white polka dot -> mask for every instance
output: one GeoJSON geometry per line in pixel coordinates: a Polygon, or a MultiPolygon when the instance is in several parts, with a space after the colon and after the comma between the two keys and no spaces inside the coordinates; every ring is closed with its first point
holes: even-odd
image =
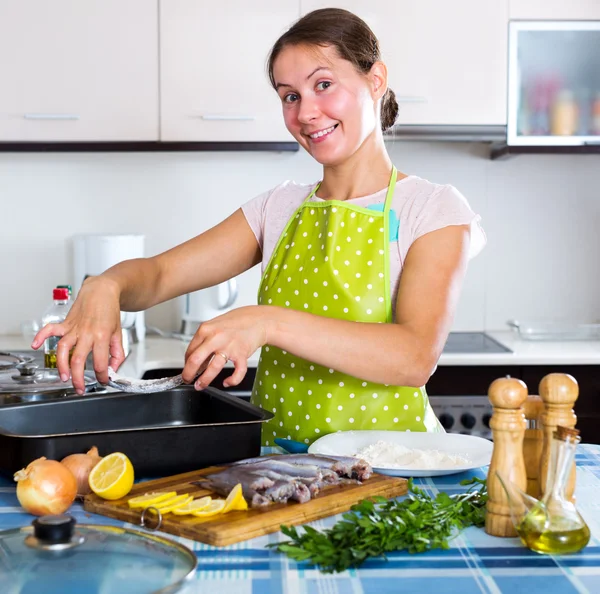
{"type": "Polygon", "coordinates": [[[419,396],[419,392],[415,391],[413,395],[415,396],[413,397],[417,397],[419,396]]]}
{"type": "Polygon", "coordinates": [[[265,375],[269,375],[269,371],[267,370],[265,370],[265,375]]]}
{"type": "Polygon", "coordinates": [[[361,255],[361,251],[359,250],[357,250],[356,253],[356,255],[360,256],[361,255]]]}
{"type": "Polygon", "coordinates": [[[331,399],[332,398],[332,394],[330,393],[328,393],[327,396],[327,398],[331,399]]]}
{"type": "Polygon", "coordinates": [[[292,412],[290,410],[288,413],[288,416],[292,416],[292,412]]]}
{"type": "Polygon", "coordinates": [[[309,443],[309,439],[307,438],[306,437],[304,441],[307,445],[309,443]]]}
{"type": "Polygon", "coordinates": [[[368,243],[370,244],[374,241],[371,239],[372,238],[368,239],[368,243]]]}
{"type": "Polygon", "coordinates": [[[273,434],[275,436],[278,434],[274,431],[273,434]]]}
{"type": "Polygon", "coordinates": [[[314,209],[311,209],[310,212],[311,215],[314,214],[314,209]]]}
{"type": "Polygon", "coordinates": [[[332,271],[334,272],[334,275],[338,275],[339,273],[339,271],[337,270],[332,271]]]}
{"type": "Polygon", "coordinates": [[[309,390],[307,391],[308,395],[312,395],[312,390],[309,390]]]}
{"type": "Polygon", "coordinates": [[[384,274],[383,273],[379,273],[379,275],[377,275],[381,278],[384,278],[384,274]]]}
{"type": "Polygon", "coordinates": [[[397,400],[399,397],[399,393],[395,393],[394,396],[397,400]]]}
{"type": "Polygon", "coordinates": [[[376,424],[375,423],[378,421],[376,420],[378,419],[374,418],[372,419],[372,423],[376,424]]]}
{"type": "Polygon", "coordinates": [[[345,260],[344,264],[348,266],[350,263],[348,260],[345,260]]]}
{"type": "Polygon", "coordinates": [[[326,286],[328,285],[327,281],[323,281],[323,285],[326,286]]]}
{"type": "Polygon", "coordinates": [[[334,370],[330,368],[329,370],[329,374],[330,372],[331,374],[334,373],[334,370]]]}
{"type": "Polygon", "coordinates": [[[318,409],[322,408],[321,407],[321,406],[318,402],[316,405],[317,410],[318,409]]]}
{"type": "Polygon", "coordinates": [[[290,387],[289,390],[290,392],[294,392],[294,387],[290,387]]]}
{"type": "Polygon", "coordinates": [[[285,377],[285,373],[282,373],[281,376],[283,380],[285,377]]]}
{"type": "Polygon", "coordinates": [[[302,406],[302,402],[300,399],[298,402],[298,406],[302,406]]]}
{"type": "Polygon", "coordinates": [[[421,421],[421,417],[419,416],[417,416],[416,419],[417,422],[420,422],[421,421]]]}
{"type": "Polygon", "coordinates": [[[308,284],[308,281],[309,280],[305,279],[303,280],[304,284],[308,284]]]}
{"type": "Polygon", "coordinates": [[[336,207],[332,207],[331,211],[334,213],[337,212],[337,208],[336,207]]]}
{"type": "Polygon", "coordinates": [[[273,361],[274,365],[277,365],[279,363],[277,362],[279,361],[275,360],[273,361]]]}
{"type": "Polygon", "coordinates": [[[394,423],[398,423],[398,419],[396,416],[393,420],[394,423]]]}
{"type": "Polygon", "coordinates": [[[269,398],[268,394],[265,394],[265,399],[268,399],[269,398]]]}
{"type": "Polygon", "coordinates": [[[269,352],[270,349],[269,346],[266,346],[265,348],[266,352],[269,352]]]}
{"type": "Polygon", "coordinates": [[[276,265],[275,263],[274,268],[277,269],[278,267],[277,263],[276,265]]]}
{"type": "Polygon", "coordinates": [[[297,254],[296,253],[295,259],[298,260],[300,256],[297,254]]]}
{"type": "Polygon", "coordinates": [[[354,423],[354,418],[349,418],[349,423],[354,423]]]}
{"type": "Polygon", "coordinates": [[[315,268],[314,271],[314,273],[318,273],[318,268],[315,268]]]}
{"type": "Polygon", "coordinates": [[[349,284],[348,283],[344,283],[344,288],[349,288],[349,284]]]}
{"type": "Polygon", "coordinates": [[[300,429],[299,425],[296,425],[295,428],[297,431],[300,429]]]}
{"type": "Polygon", "coordinates": [[[296,290],[294,291],[295,295],[299,295],[299,292],[300,291],[296,290]]]}
{"type": "Polygon", "coordinates": [[[320,429],[319,428],[315,428],[315,433],[320,433],[320,429]]]}
{"type": "Polygon", "coordinates": [[[350,393],[349,396],[349,398],[353,399],[355,396],[355,394],[354,393],[350,393]]]}
{"type": "Polygon", "coordinates": [[[269,445],[269,441],[267,440],[266,439],[265,443],[268,447],[269,445]]]}
{"type": "Polygon", "coordinates": [[[383,297],[379,297],[378,300],[379,302],[383,302],[384,300],[384,298],[383,297]]]}
{"type": "Polygon", "coordinates": [[[361,298],[359,297],[361,296],[356,296],[355,299],[358,303],[359,302],[361,298]]]}
{"type": "Polygon", "coordinates": [[[344,387],[344,382],[342,381],[340,381],[339,384],[340,387],[344,387]]]}
{"type": "Polygon", "coordinates": [[[310,415],[306,414],[308,415],[305,416],[306,420],[310,420],[310,415]]]}
{"type": "MultiPolygon", "coordinates": [[[[328,256],[325,256],[324,260],[326,263],[329,259],[328,256]]],[[[324,249],[324,246],[322,246],[322,249],[324,249]]]]}
{"type": "Polygon", "coordinates": [[[328,231],[328,236],[331,237],[332,237],[333,233],[330,231],[329,233],[328,231]]]}
{"type": "Polygon", "coordinates": [[[342,405],[338,405],[338,407],[337,407],[339,411],[342,411],[343,410],[343,406],[342,405]]]}
{"type": "Polygon", "coordinates": [[[372,261],[368,261],[367,264],[369,266],[373,265],[372,264],[372,261]]]}
{"type": "Polygon", "coordinates": [[[374,399],[378,398],[378,394],[377,393],[373,393],[372,396],[374,399]]]}
{"type": "Polygon", "coordinates": [[[282,403],[284,402],[284,398],[282,396],[280,399],[281,404],[282,403]]]}
{"type": "Polygon", "coordinates": [[[318,297],[318,293],[316,292],[314,292],[313,295],[314,297],[318,297]]]}
{"type": "Polygon", "coordinates": [[[331,421],[332,420],[328,417],[325,419],[327,423],[330,423],[331,421]]]}
{"type": "Polygon", "coordinates": [[[300,272],[303,271],[303,266],[299,267],[299,270],[300,272]]]}
{"type": "Polygon", "coordinates": [[[406,429],[406,432],[411,432],[411,430],[410,429],[406,429]]]}
{"type": "Polygon", "coordinates": [[[386,411],[388,410],[388,406],[387,405],[383,407],[383,410],[386,411]]]}
{"type": "Polygon", "coordinates": [[[307,236],[307,232],[303,232],[303,237],[306,237],[307,236]]]}
{"type": "Polygon", "coordinates": [[[348,313],[348,308],[345,308],[343,309],[344,313],[348,313]]]}
{"type": "Polygon", "coordinates": [[[353,218],[355,218],[356,215],[353,211],[350,216],[353,218]]]}
{"type": "Polygon", "coordinates": [[[309,368],[311,371],[314,371],[314,366],[312,365],[310,365],[309,368]]]}
{"type": "MultiPolygon", "coordinates": [[[[282,427],[283,426],[283,422],[280,421],[279,426],[282,427]]],[[[275,412],[275,410],[272,411],[275,412]]]]}
{"type": "Polygon", "coordinates": [[[367,382],[362,382],[362,387],[366,387],[367,386],[367,382]]]}
{"type": "Polygon", "coordinates": [[[304,306],[305,310],[306,309],[309,307],[308,304],[305,303],[304,306]]]}
{"type": "Polygon", "coordinates": [[[334,293],[333,298],[337,300],[338,299],[338,295],[336,293],[335,295],[334,293]]]}
{"type": "Polygon", "coordinates": [[[360,278],[361,276],[361,274],[360,273],[356,273],[356,278],[360,278]]]}
{"type": "Polygon", "coordinates": [[[405,404],[403,408],[405,409],[403,410],[408,410],[408,408],[409,408],[407,404],[405,404]]]}
{"type": "Polygon", "coordinates": [[[304,381],[304,377],[302,376],[300,376],[299,380],[302,381],[304,381]]]}
{"type": "Polygon", "coordinates": [[[349,235],[347,238],[347,242],[351,242],[351,238],[349,235]]]}
{"type": "Polygon", "coordinates": [[[360,407],[362,411],[365,411],[366,410],[366,406],[365,405],[361,405],[361,407],[360,407]]]}
{"type": "Polygon", "coordinates": [[[322,379],[318,379],[318,384],[323,384],[323,380],[322,379]]]}
{"type": "Polygon", "coordinates": [[[368,284],[367,287],[369,290],[372,289],[372,284],[368,284]]]}
{"type": "Polygon", "coordinates": [[[367,309],[366,312],[366,313],[370,315],[371,313],[372,315],[372,311],[371,309],[367,309]]]}
{"type": "Polygon", "coordinates": [[[286,300],[285,305],[289,307],[290,303],[291,302],[287,301],[286,300]]]}
{"type": "Polygon", "coordinates": [[[277,292],[280,293],[281,293],[281,288],[278,288],[277,292]]]}
{"type": "Polygon", "coordinates": [[[345,223],[343,221],[339,224],[343,227],[345,226],[345,223]]]}
{"type": "Polygon", "coordinates": [[[318,220],[316,223],[315,221],[315,226],[318,226],[319,224],[318,220]]]}
{"type": "Polygon", "coordinates": [[[271,304],[272,303],[272,299],[268,299],[268,303],[271,304]]]}
{"type": "Polygon", "coordinates": [[[291,362],[290,365],[291,368],[294,368],[295,367],[295,363],[291,362]]]}

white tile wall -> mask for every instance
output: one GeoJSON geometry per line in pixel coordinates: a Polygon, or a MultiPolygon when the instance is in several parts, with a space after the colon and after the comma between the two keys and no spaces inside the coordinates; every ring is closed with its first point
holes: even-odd
{"type": "MultiPolygon", "coordinates": [[[[306,182],[318,179],[321,170],[306,154],[248,153],[173,153],[93,154],[0,154],[0,306],[0,334],[20,332],[20,321],[38,317],[49,301],[52,287],[60,283],[72,282],[71,237],[77,233],[145,233],[147,255],[155,254],[210,228],[250,198],[288,178],[306,182]]],[[[576,318],[588,321],[600,320],[600,277],[597,264],[600,253],[600,156],[518,156],[505,161],[490,161],[486,144],[401,142],[396,140],[387,145],[399,170],[458,187],[483,219],[489,246],[471,263],[454,327],[458,330],[503,328],[507,318],[529,319],[536,317],[576,318]]],[[[159,305],[148,312],[148,323],[175,331],[179,326],[176,302],[159,305]]],[[[240,304],[253,304],[259,277],[258,267],[240,278],[240,304]]]]}

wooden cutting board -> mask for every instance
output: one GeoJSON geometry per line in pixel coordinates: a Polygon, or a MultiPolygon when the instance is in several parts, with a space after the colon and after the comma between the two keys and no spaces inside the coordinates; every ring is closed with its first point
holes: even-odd
{"type": "MultiPolygon", "coordinates": [[[[361,484],[348,483],[328,486],[307,503],[292,502],[243,511],[233,511],[207,518],[200,518],[192,516],[179,516],[169,513],[163,517],[159,530],[215,546],[224,546],[279,531],[281,525],[299,525],[347,511],[361,500],[373,496],[396,497],[407,493],[407,479],[375,474],[361,484]]],[[[205,475],[219,471],[219,466],[135,484],[126,498],[114,501],[107,501],[92,493],[84,498],[84,510],[137,525],[141,524],[141,510],[128,508],[127,499],[155,491],[175,491],[179,494],[190,494],[197,498],[206,495],[221,497],[192,483],[199,480],[205,475]]],[[[151,512],[147,514],[151,526],[155,526],[156,514],[151,512]]]]}

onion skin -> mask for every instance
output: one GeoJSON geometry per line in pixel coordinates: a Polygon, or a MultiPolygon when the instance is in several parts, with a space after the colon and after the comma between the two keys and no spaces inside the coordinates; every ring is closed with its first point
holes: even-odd
{"type": "Polygon", "coordinates": [[[102,458],[99,454],[98,449],[94,446],[85,454],[71,454],[59,462],[69,469],[75,477],[77,481],[77,496],[84,496],[91,492],[88,480],[89,474],[93,468],[102,458]]]}
{"type": "Polygon", "coordinates": [[[68,510],[75,498],[77,490],[77,482],[73,474],[59,462],[42,457],[33,461],[26,468],[15,473],[14,478],[17,483],[17,497],[22,507],[29,513],[37,516],[61,514],[68,510]]]}

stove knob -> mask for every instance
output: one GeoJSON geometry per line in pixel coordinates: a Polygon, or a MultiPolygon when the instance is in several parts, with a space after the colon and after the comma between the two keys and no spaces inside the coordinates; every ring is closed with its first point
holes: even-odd
{"type": "Polygon", "coordinates": [[[443,428],[447,430],[451,429],[454,424],[454,417],[451,415],[447,413],[443,413],[439,416],[439,420],[443,428]]]}
{"type": "Polygon", "coordinates": [[[488,428],[490,427],[490,422],[492,415],[489,413],[487,413],[483,415],[482,420],[483,424],[488,428]]]}
{"type": "Polygon", "coordinates": [[[461,415],[461,421],[462,425],[468,429],[472,429],[475,425],[476,424],[476,420],[475,416],[469,413],[465,413],[461,415]]]}

